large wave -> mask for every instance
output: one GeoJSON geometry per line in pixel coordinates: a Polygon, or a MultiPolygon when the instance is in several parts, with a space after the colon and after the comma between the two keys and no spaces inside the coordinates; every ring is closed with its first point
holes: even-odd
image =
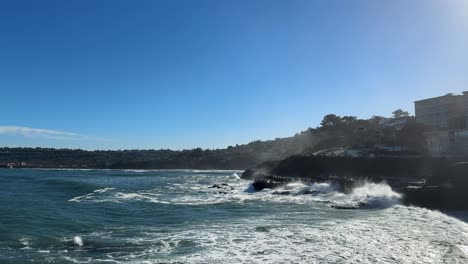
{"type": "Polygon", "coordinates": [[[356,208],[382,208],[391,206],[395,204],[399,203],[402,196],[398,193],[392,190],[390,186],[384,183],[364,182],[352,189],[350,193],[344,195],[340,195],[333,200],[333,207],[346,209],[347,208],[353,209],[356,208]]]}
{"type": "Polygon", "coordinates": [[[306,184],[299,182],[290,183],[281,188],[273,190],[268,190],[260,191],[266,193],[275,201],[298,201],[302,203],[309,201],[320,202],[330,204],[333,208],[344,209],[373,208],[384,208],[399,203],[402,196],[385,183],[374,183],[365,181],[358,184],[348,193],[342,193],[339,185],[329,182],[306,184]]]}

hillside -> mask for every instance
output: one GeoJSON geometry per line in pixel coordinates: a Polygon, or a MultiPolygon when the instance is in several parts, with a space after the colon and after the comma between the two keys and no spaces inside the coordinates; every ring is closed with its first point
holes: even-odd
{"type": "Polygon", "coordinates": [[[56,167],[79,168],[97,168],[120,169],[124,168],[145,169],[243,169],[253,167],[266,161],[279,160],[298,154],[309,154],[320,155],[324,153],[334,153],[325,150],[336,149],[357,149],[368,153],[385,154],[397,150],[401,153],[424,153],[424,145],[422,134],[424,128],[415,122],[413,118],[396,111],[393,118],[375,117],[365,120],[350,116],[341,117],[332,114],[325,116],[320,126],[314,129],[310,128],[291,137],[265,141],[258,140],[242,145],[230,146],[224,149],[197,149],[177,151],[173,150],[102,150],[88,151],[76,149],[28,148],[0,148],[0,167],[56,167]],[[392,121],[405,119],[404,125],[392,121]]]}

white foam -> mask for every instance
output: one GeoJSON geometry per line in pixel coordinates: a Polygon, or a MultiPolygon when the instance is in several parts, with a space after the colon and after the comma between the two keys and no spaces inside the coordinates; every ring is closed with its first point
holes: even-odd
{"type": "Polygon", "coordinates": [[[350,194],[346,196],[351,202],[362,203],[369,207],[390,206],[399,202],[402,197],[398,192],[393,191],[389,185],[382,183],[377,184],[373,183],[364,182],[362,186],[354,188],[350,194]]]}
{"type": "Polygon", "coordinates": [[[325,202],[351,208],[358,208],[361,204],[365,204],[369,207],[389,206],[398,203],[401,195],[393,191],[388,185],[384,184],[364,183],[355,189],[349,194],[344,194],[338,191],[338,187],[330,183],[315,183],[308,185],[301,182],[290,183],[286,185],[281,189],[272,190],[268,189],[256,192],[249,181],[234,179],[229,176],[226,180],[229,185],[224,188],[209,188],[213,182],[213,178],[206,175],[192,175],[185,184],[177,183],[169,185],[164,189],[160,188],[130,192],[118,191],[114,188],[104,188],[95,190],[85,195],[75,197],[69,200],[71,202],[109,202],[122,203],[132,201],[139,201],[164,204],[184,204],[188,205],[228,203],[230,202],[239,203],[243,203],[250,200],[266,201],[284,203],[313,204],[317,202],[325,202]],[[287,191],[290,195],[278,195],[278,191],[287,191]],[[169,196],[164,195],[167,190],[171,190],[169,196]]]}
{"type": "Polygon", "coordinates": [[[116,201],[120,202],[125,201],[130,201],[135,200],[140,201],[144,201],[156,203],[164,203],[164,201],[162,201],[158,200],[155,196],[158,196],[155,194],[156,195],[151,195],[139,193],[129,193],[117,192],[114,197],[116,201]]]}
{"type": "Polygon", "coordinates": [[[146,232],[144,238],[131,239],[132,243],[153,246],[126,258],[129,263],[155,263],[171,261],[178,263],[294,263],[400,263],[404,264],[417,263],[462,263],[463,256],[453,251],[448,245],[459,245],[468,243],[467,237],[460,236],[459,231],[467,228],[466,224],[442,214],[419,208],[410,208],[402,206],[382,210],[380,214],[367,213],[359,217],[344,217],[321,221],[306,219],[311,223],[304,223],[301,219],[283,218],[276,220],[276,216],[260,216],[238,220],[234,223],[208,223],[168,233],[146,232]],[[190,253],[178,254],[178,250],[188,241],[194,247],[201,249],[190,253]]]}
{"type": "Polygon", "coordinates": [[[468,256],[468,246],[464,245],[458,245],[458,247],[464,254],[468,256]]]}
{"type": "MultiPolygon", "coordinates": [[[[186,171],[198,173],[231,173],[229,172],[234,173],[242,173],[242,171],[240,170],[185,170],[186,171]]],[[[183,171],[184,171],[184,170],[180,170],[183,171]]]]}
{"type": "Polygon", "coordinates": [[[320,193],[327,193],[336,192],[338,188],[334,185],[328,182],[324,182],[322,183],[313,183],[310,187],[310,191],[314,191],[320,193]]]}
{"type": "MultiPolygon", "coordinates": [[[[184,176],[183,181],[169,177],[161,186],[138,190],[106,188],[98,189],[88,194],[70,199],[77,202],[112,202],[117,203],[138,202],[192,205],[230,203],[268,202],[273,212],[263,214],[261,210],[253,215],[239,213],[238,217],[220,220],[200,221],[189,219],[183,225],[171,228],[170,232],[160,232],[160,227],[144,225],[129,236],[125,225],[110,232],[101,230],[93,233],[87,233],[85,242],[78,236],[80,243],[73,238],[73,244],[81,247],[94,245],[91,241],[122,241],[137,245],[131,253],[122,254],[125,249],[100,255],[98,260],[120,263],[333,263],[444,263],[459,263],[467,258],[468,246],[468,226],[462,222],[435,211],[397,205],[401,195],[395,192],[386,184],[363,183],[348,194],[339,192],[339,187],[329,183],[306,184],[299,182],[291,183],[278,190],[265,190],[250,193],[245,190],[251,187],[251,181],[241,180],[228,173],[214,176],[202,173],[184,176]],[[354,207],[361,202],[394,205],[380,210],[339,211],[329,208],[329,203],[347,203],[354,207]],[[227,188],[210,188],[213,184],[228,183],[227,188]],[[290,195],[277,195],[278,191],[287,191],[290,195]],[[196,250],[184,250],[189,247],[196,250]]],[[[79,263],[92,263],[96,259],[74,256],[79,263]]],[[[63,238],[70,245],[70,236],[63,238]]]]}
{"type": "Polygon", "coordinates": [[[354,188],[351,194],[352,197],[363,198],[369,197],[370,196],[375,197],[379,197],[391,199],[400,199],[402,196],[398,193],[392,190],[390,186],[386,184],[382,183],[377,184],[375,183],[371,183],[365,182],[363,185],[358,187],[354,188]]]}
{"type": "Polygon", "coordinates": [[[75,236],[73,239],[73,243],[78,246],[81,247],[84,245],[83,242],[82,238],[79,236],[75,236]]]}
{"type": "Polygon", "coordinates": [[[30,249],[31,247],[30,248],[31,243],[31,239],[27,238],[21,238],[20,237],[19,242],[24,246],[23,249],[30,249]]]}
{"type": "Polygon", "coordinates": [[[96,201],[95,199],[95,195],[99,194],[103,194],[107,192],[115,190],[115,188],[103,188],[101,189],[97,189],[90,193],[83,195],[74,197],[68,200],[68,202],[75,202],[79,203],[85,201],[89,201],[93,200],[96,201]]]}
{"type": "Polygon", "coordinates": [[[104,189],[99,189],[92,191],[95,193],[103,193],[108,191],[115,190],[115,188],[102,188],[104,189]]]}
{"type": "Polygon", "coordinates": [[[126,169],[123,171],[127,172],[142,173],[147,172],[151,172],[151,170],[137,169],[126,169]]]}
{"type": "Polygon", "coordinates": [[[304,188],[308,186],[301,182],[293,182],[291,183],[286,184],[286,189],[291,189],[304,188]]]}

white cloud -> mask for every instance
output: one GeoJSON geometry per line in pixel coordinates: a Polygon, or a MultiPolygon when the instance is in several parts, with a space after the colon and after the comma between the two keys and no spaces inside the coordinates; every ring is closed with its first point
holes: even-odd
{"type": "Polygon", "coordinates": [[[0,135],[18,135],[26,137],[37,137],[50,139],[65,140],[77,140],[88,139],[89,137],[75,133],[46,129],[42,129],[25,127],[17,126],[0,126],[0,135]]]}

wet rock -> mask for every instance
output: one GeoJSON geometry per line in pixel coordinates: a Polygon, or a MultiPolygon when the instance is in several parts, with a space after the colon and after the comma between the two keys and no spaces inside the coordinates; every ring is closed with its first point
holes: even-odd
{"type": "Polygon", "coordinates": [[[334,204],[330,206],[333,208],[343,210],[351,210],[360,209],[360,207],[355,205],[341,204],[334,204]]]}
{"type": "Polygon", "coordinates": [[[430,178],[421,186],[409,186],[403,190],[403,202],[406,204],[438,209],[447,209],[468,210],[468,203],[465,202],[468,200],[468,192],[466,191],[468,188],[468,163],[462,162],[448,167],[444,170],[437,173],[430,178]]]}
{"type": "Polygon", "coordinates": [[[283,183],[271,181],[272,180],[257,180],[252,184],[254,188],[256,191],[260,191],[266,188],[271,189],[273,189],[279,187],[283,185],[283,183]]]}
{"type": "Polygon", "coordinates": [[[223,183],[219,184],[214,184],[210,187],[207,188],[213,188],[224,189],[228,187],[233,188],[231,187],[226,183],[223,183]]]}
{"type": "Polygon", "coordinates": [[[260,227],[256,227],[255,230],[257,232],[269,232],[269,228],[264,226],[258,226],[260,227]]]}
{"type": "Polygon", "coordinates": [[[290,191],[276,191],[274,192],[273,193],[273,194],[278,195],[289,195],[290,193],[290,191]]]}
{"type": "Polygon", "coordinates": [[[310,194],[315,195],[319,193],[318,191],[308,189],[304,191],[303,194],[310,194]]]}
{"type": "Polygon", "coordinates": [[[249,169],[245,170],[242,174],[241,178],[244,179],[248,179],[250,180],[254,178],[255,170],[253,169],[249,169]]]}
{"type": "Polygon", "coordinates": [[[223,183],[219,184],[214,184],[208,188],[218,189],[217,194],[228,194],[229,191],[234,190],[234,188],[226,183],[223,183]]]}

